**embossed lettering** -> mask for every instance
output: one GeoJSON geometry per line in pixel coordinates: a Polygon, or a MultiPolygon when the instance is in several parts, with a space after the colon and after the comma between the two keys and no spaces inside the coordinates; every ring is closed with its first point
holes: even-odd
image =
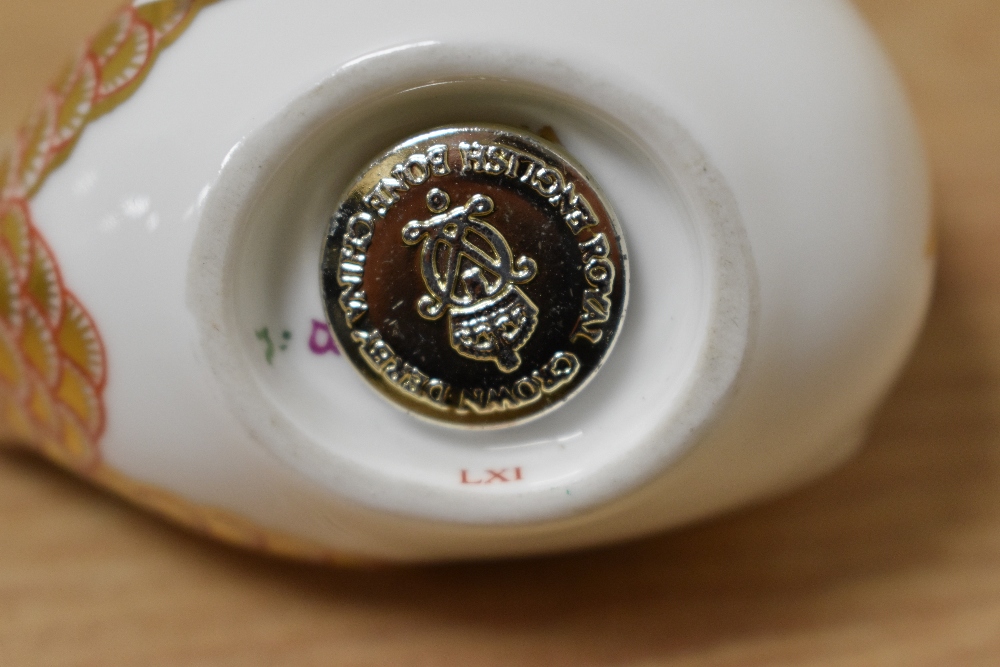
{"type": "Polygon", "coordinates": [[[551,393],[573,379],[580,369],[580,361],[574,354],[567,352],[556,352],[547,364],[510,384],[484,390],[478,387],[467,392],[463,390],[458,397],[458,409],[470,409],[475,412],[484,413],[522,407],[536,401],[545,393],[551,393]]]}
{"type": "Polygon", "coordinates": [[[579,244],[584,263],[584,278],[591,287],[584,290],[581,315],[570,340],[584,339],[595,344],[601,341],[603,337],[602,325],[609,321],[612,306],[610,298],[615,277],[615,267],[608,258],[610,251],[607,239],[602,232],[579,244]]]}
{"type": "Polygon", "coordinates": [[[477,141],[470,144],[466,142],[460,142],[458,146],[462,161],[462,173],[466,173],[470,171],[479,172],[483,172],[483,152],[482,147],[477,141]]]}
{"type": "Polygon", "coordinates": [[[436,379],[432,379],[414,366],[404,361],[382,337],[378,330],[353,330],[351,336],[358,344],[358,348],[367,364],[389,382],[403,390],[412,394],[426,403],[441,409],[447,409],[447,402],[451,392],[448,384],[436,379]]]}
{"type": "Polygon", "coordinates": [[[571,182],[566,184],[560,193],[549,200],[553,206],[558,206],[563,219],[570,228],[575,236],[586,228],[597,225],[599,221],[590,204],[587,200],[576,192],[575,185],[571,182]]]}
{"type": "Polygon", "coordinates": [[[367,312],[368,308],[365,291],[361,290],[357,290],[347,286],[342,291],[338,298],[338,302],[345,315],[348,324],[352,326],[367,312]]]}
{"type": "Polygon", "coordinates": [[[610,300],[597,290],[588,289],[584,291],[582,314],[572,339],[583,338],[593,343],[597,343],[603,338],[603,331],[594,327],[608,321],[610,310],[610,300]]]}
{"type": "Polygon", "coordinates": [[[449,164],[449,147],[444,144],[440,144],[430,147],[427,151],[427,162],[433,175],[438,176],[448,175],[451,171],[449,164]]]}
{"type": "Polygon", "coordinates": [[[410,185],[419,185],[425,182],[429,178],[430,174],[427,157],[423,154],[417,153],[409,157],[405,163],[401,163],[396,165],[391,172],[393,177],[410,185]]]}
{"type": "Polygon", "coordinates": [[[500,175],[526,183],[541,196],[547,199],[551,206],[557,209],[575,236],[587,228],[600,223],[589,202],[577,192],[575,184],[567,181],[563,173],[533,156],[506,146],[492,144],[484,146],[477,142],[459,142],[458,147],[461,155],[462,173],[472,172],[500,175]]]}
{"type": "Polygon", "coordinates": [[[564,180],[562,174],[557,170],[544,166],[535,171],[531,179],[531,186],[540,194],[547,197],[551,196],[564,189],[564,180]]]}
{"type": "Polygon", "coordinates": [[[380,181],[362,198],[366,205],[380,216],[384,218],[394,201],[382,188],[382,181],[380,181]]]}
{"type": "Polygon", "coordinates": [[[584,262],[588,262],[591,259],[597,257],[608,258],[610,251],[606,236],[602,233],[598,233],[590,239],[579,244],[584,262]]]}
{"type": "Polygon", "coordinates": [[[372,217],[364,212],[353,215],[347,222],[341,246],[337,275],[338,282],[343,288],[338,300],[349,325],[353,326],[368,309],[367,301],[365,292],[359,288],[363,280],[364,268],[367,257],[365,252],[371,243],[373,231],[372,217]]]}
{"type": "MultiPolygon", "coordinates": [[[[339,208],[324,253],[324,294],[332,328],[343,348],[366,376],[407,408],[452,421],[486,425],[520,419],[563,402],[583,377],[599,368],[624,306],[617,299],[624,292],[625,264],[614,222],[593,185],[554,147],[548,148],[515,131],[473,127],[445,129],[414,137],[385,154],[356,183],[339,208]],[[547,254],[547,241],[578,244],[579,254],[547,254]],[[423,346],[450,346],[454,365],[435,366],[441,359],[423,346]],[[373,257],[399,265],[365,273],[373,257]],[[380,305],[371,304],[364,288],[377,291],[380,305]],[[417,211],[415,197],[426,198],[426,211],[417,211]],[[434,366],[434,378],[413,365],[434,366]],[[466,371],[477,367],[485,370],[481,377],[466,371]],[[544,283],[533,283],[537,275],[544,275],[544,283]]],[[[501,484],[522,479],[520,468],[473,468],[460,471],[462,484],[501,484]]],[[[326,354],[332,337],[314,333],[313,352],[326,354]]]]}

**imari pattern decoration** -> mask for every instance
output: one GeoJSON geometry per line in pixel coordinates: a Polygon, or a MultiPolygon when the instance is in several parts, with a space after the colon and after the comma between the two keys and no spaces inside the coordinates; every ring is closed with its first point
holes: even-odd
{"type": "Polygon", "coordinates": [[[313,560],[345,560],[318,546],[267,531],[231,513],[191,503],[169,492],[130,479],[103,463],[99,443],[105,427],[104,389],[107,379],[107,356],[97,324],[62,277],[57,260],[33,220],[30,202],[50,174],[68,157],[89,123],[128,99],[142,83],[160,53],[183,32],[201,8],[214,0],[162,0],[135,7],[125,6],[84,48],[79,56],[46,93],[34,114],[16,135],[12,146],[0,159],[0,442],[29,446],[54,461],[174,521],[229,542],[264,551],[313,560]]]}
{"type": "Polygon", "coordinates": [[[105,423],[103,392],[106,380],[106,357],[99,330],[85,308],[62,279],[57,261],[32,219],[31,201],[49,174],[67,158],[89,122],[118,105],[136,90],[161,50],[179,34],[203,4],[194,0],[174,0],[124,8],[87,44],[78,58],[45,94],[37,110],[17,134],[12,148],[0,161],[0,410],[8,438],[32,444],[54,461],[80,472],[92,472],[100,463],[99,441],[105,423]]]}

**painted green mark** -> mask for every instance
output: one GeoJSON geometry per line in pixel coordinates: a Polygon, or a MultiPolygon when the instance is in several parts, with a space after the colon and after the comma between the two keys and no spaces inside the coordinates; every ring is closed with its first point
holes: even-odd
{"type": "Polygon", "coordinates": [[[269,330],[266,326],[255,332],[257,338],[266,344],[265,353],[265,359],[270,366],[273,362],[275,347],[270,335],[269,330]]]}
{"type": "Polygon", "coordinates": [[[255,332],[257,339],[265,343],[265,350],[264,355],[268,364],[272,365],[276,349],[283,351],[287,350],[288,344],[292,337],[292,333],[287,330],[283,330],[281,336],[280,344],[276,346],[274,341],[272,340],[269,328],[265,326],[255,332]]]}

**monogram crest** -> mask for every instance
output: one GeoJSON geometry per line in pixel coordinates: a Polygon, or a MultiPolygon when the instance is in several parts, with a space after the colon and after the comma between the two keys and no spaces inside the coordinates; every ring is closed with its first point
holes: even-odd
{"type": "Polygon", "coordinates": [[[537,417],[565,403],[598,372],[615,341],[625,313],[627,298],[627,257],[615,218],[595,185],[560,148],[522,130],[497,126],[456,126],[429,130],[403,141],[372,162],[344,194],[330,221],[322,259],[323,296],[330,328],[345,355],[374,388],[407,412],[448,424],[475,428],[513,425],[537,417]]]}
{"type": "Polygon", "coordinates": [[[484,219],[494,212],[494,202],[490,197],[478,194],[472,196],[465,205],[449,209],[450,197],[445,191],[435,188],[427,194],[427,207],[434,215],[426,220],[412,220],[403,227],[402,238],[407,245],[414,245],[423,241],[420,258],[421,274],[428,293],[420,297],[415,307],[423,318],[434,321],[446,315],[451,347],[462,356],[479,361],[494,362],[502,372],[511,373],[522,364],[518,351],[529,340],[537,325],[539,309],[517,286],[531,281],[537,273],[537,266],[534,260],[524,255],[515,258],[505,237],[484,219]]]}

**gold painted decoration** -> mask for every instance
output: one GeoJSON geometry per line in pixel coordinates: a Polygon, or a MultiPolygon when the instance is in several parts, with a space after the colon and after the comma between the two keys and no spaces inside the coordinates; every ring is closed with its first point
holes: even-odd
{"type": "Polygon", "coordinates": [[[177,38],[201,9],[215,0],[163,0],[123,9],[87,43],[80,56],[47,92],[38,108],[15,137],[11,150],[0,152],[0,440],[25,446],[129,499],[187,527],[242,546],[310,560],[348,562],[327,549],[269,531],[223,511],[191,503],[168,492],[129,479],[103,463],[99,443],[105,427],[104,389],[107,379],[107,355],[97,326],[83,304],[64,283],[56,258],[32,219],[30,201],[48,177],[69,155],[89,123],[122,103],[139,87],[161,51],[177,38]]]}
{"type": "Polygon", "coordinates": [[[48,176],[68,156],[89,122],[123,102],[140,84],[159,52],[178,35],[204,3],[196,0],[174,0],[124,8],[86,46],[77,59],[45,94],[38,108],[16,136],[12,149],[0,161],[0,409],[6,417],[6,436],[31,445],[63,465],[82,473],[92,473],[100,464],[99,440],[104,428],[103,390],[106,378],[105,353],[99,332],[89,313],[63,282],[56,259],[32,219],[30,200],[48,176]]]}

